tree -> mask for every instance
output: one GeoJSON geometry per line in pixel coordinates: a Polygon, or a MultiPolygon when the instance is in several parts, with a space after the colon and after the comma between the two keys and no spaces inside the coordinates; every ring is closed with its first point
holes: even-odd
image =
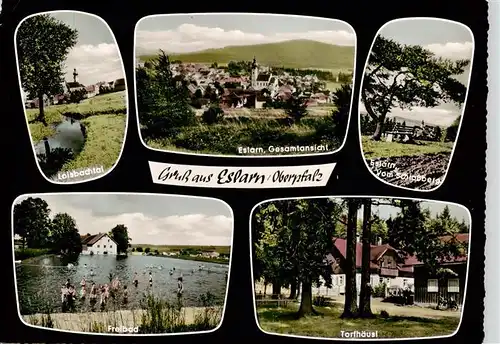
{"type": "Polygon", "coordinates": [[[388,219],[387,223],[389,231],[389,239],[391,246],[401,250],[406,254],[413,255],[431,271],[434,272],[439,268],[439,262],[454,256],[463,254],[463,245],[453,238],[457,232],[450,231],[448,226],[445,225],[448,211],[443,212],[434,220],[432,220],[428,209],[421,209],[421,201],[407,200],[395,200],[395,205],[401,208],[401,212],[393,219],[388,219]],[[443,240],[443,236],[449,236],[450,240],[443,240]]]}
{"type": "Polygon", "coordinates": [[[214,124],[219,122],[223,119],[224,115],[224,111],[222,110],[218,104],[215,104],[210,106],[207,110],[203,112],[202,116],[203,122],[209,125],[214,124]]]}
{"type": "Polygon", "coordinates": [[[18,235],[22,238],[23,248],[27,247],[32,248],[42,248],[47,244],[50,226],[50,217],[49,219],[50,210],[47,202],[40,198],[29,197],[14,206],[14,233],[18,235]]]}
{"type": "Polygon", "coordinates": [[[334,130],[336,137],[343,137],[345,136],[349,118],[351,104],[352,94],[352,84],[343,84],[332,93],[332,100],[335,108],[332,112],[332,116],[335,125],[334,130]]]}
{"type": "Polygon", "coordinates": [[[203,97],[203,94],[201,90],[200,89],[196,89],[195,94],[194,92],[194,97],[197,99],[199,99],[203,97]]]}
{"type": "Polygon", "coordinates": [[[292,123],[298,123],[304,117],[308,114],[307,107],[307,99],[300,96],[300,92],[294,92],[288,99],[285,103],[284,106],[285,113],[288,115],[289,119],[291,119],[292,123]]]}
{"type": "Polygon", "coordinates": [[[148,254],[149,252],[150,254],[151,249],[148,247],[147,246],[144,250],[144,253],[148,254]]]}
{"type": "Polygon", "coordinates": [[[143,252],[144,251],[142,247],[137,247],[136,250],[138,252],[143,252]]]}
{"type": "Polygon", "coordinates": [[[356,316],[358,312],[357,297],[356,274],[356,251],[357,219],[357,213],[360,207],[360,199],[349,198],[344,202],[347,206],[346,254],[346,264],[345,268],[346,284],[345,295],[344,310],[340,318],[352,318],[356,316]]]}
{"type": "Polygon", "coordinates": [[[430,51],[418,45],[403,45],[378,35],[372,49],[363,81],[361,99],[369,116],[376,121],[377,125],[372,137],[373,140],[379,140],[384,130],[384,122],[388,113],[397,106],[403,109],[410,109],[414,106],[435,107],[442,103],[454,102],[460,106],[465,101],[466,87],[453,77],[462,74],[471,61],[461,60],[454,61],[437,57],[430,51]]]}
{"type": "Polygon", "coordinates": [[[325,258],[326,254],[332,251],[333,245],[332,241],[334,224],[333,219],[339,216],[342,207],[337,203],[328,199],[315,199],[313,200],[292,200],[272,202],[260,208],[256,214],[257,233],[256,234],[254,267],[257,267],[258,275],[253,278],[266,277],[279,285],[289,285],[295,281],[301,284],[302,290],[299,310],[296,316],[300,317],[316,313],[312,304],[312,286],[319,283],[321,277],[325,282],[327,286],[331,286],[331,268],[325,258]]]}
{"type": "Polygon", "coordinates": [[[18,29],[16,37],[19,68],[22,87],[27,93],[30,98],[38,97],[39,103],[39,115],[35,120],[47,125],[44,114],[44,96],[53,96],[63,92],[62,86],[65,81],[63,68],[63,64],[67,57],[71,48],[77,44],[78,32],[62,22],[54,18],[48,14],[41,14],[29,18],[24,21],[18,29]]]}
{"type": "Polygon", "coordinates": [[[159,138],[170,137],[177,134],[178,128],[193,125],[196,121],[195,113],[189,104],[189,99],[187,87],[183,81],[175,79],[170,68],[171,64],[168,56],[162,51],[155,60],[150,61],[153,67],[150,69],[140,67],[136,69],[137,95],[137,101],[141,125],[145,126],[144,134],[151,138],[161,137],[159,138]]]}
{"type": "Polygon", "coordinates": [[[117,253],[127,253],[127,248],[128,250],[130,240],[131,240],[128,235],[128,228],[123,224],[118,224],[112,229],[110,233],[110,237],[116,242],[117,246],[117,253]]]}
{"type": "Polygon", "coordinates": [[[67,256],[74,256],[80,254],[82,250],[81,238],[77,227],[75,219],[66,213],[57,213],[52,220],[51,233],[51,240],[52,246],[55,252],[61,253],[67,256]]]}
{"type": "Polygon", "coordinates": [[[362,256],[361,279],[360,301],[359,308],[359,315],[364,318],[370,318],[374,316],[371,310],[371,292],[372,288],[370,284],[370,273],[371,251],[371,245],[370,241],[371,237],[371,225],[372,217],[371,211],[372,201],[369,197],[362,200],[363,206],[363,215],[362,238],[362,256]]]}
{"type": "Polygon", "coordinates": [[[461,116],[458,116],[455,120],[450,126],[446,128],[445,139],[445,141],[452,142],[454,142],[456,139],[458,133],[458,129],[461,121],[461,116]]]}

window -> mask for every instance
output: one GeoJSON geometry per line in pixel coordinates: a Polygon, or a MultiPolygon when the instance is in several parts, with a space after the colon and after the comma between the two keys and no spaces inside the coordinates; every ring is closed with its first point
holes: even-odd
{"type": "Polygon", "coordinates": [[[97,248],[100,248],[100,245],[97,245],[97,248]]]}
{"type": "Polygon", "coordinates": [[[106,248],[106,245],[103,245],[103,248],[106,248]]]}
{"type": "Polygon", "coordinates": [[[403,286],[404,288],[407,284],[407,279],[403,279],[403,286]]]}
{"type": "Polygon", "coordinates": [[[339,286],[344,286],[344,277],[343,275],[340,275],[338,276],[339,286]]]}
{"type": "Polygon", "coordinates": [[[110,239],[108,239],[108,244],[110,241],[110,239]]]}
{"type": "Polygon", "coordinates": [[[438,280],[436,279],[428,279],[427,282],[427,292],[438,292],[438,280]]]}
{"type": "Polygon", "coordinates": [[[112,245],[109,245],[109,248],[112,248],[112,245]]]}
{"type": "Polygon", "coordinates": [[[459,288],[460,290],[459,283],[459,279],[454,278],[452,279],[448,279],[447,286],[448,292],[451,293],[459,293],[459,288]]]}
{"type": "Polygon", "coordinates": [[[384,283],[384,278],[382,277],[379,278],[379,282],[380,284],[384,283]]]}

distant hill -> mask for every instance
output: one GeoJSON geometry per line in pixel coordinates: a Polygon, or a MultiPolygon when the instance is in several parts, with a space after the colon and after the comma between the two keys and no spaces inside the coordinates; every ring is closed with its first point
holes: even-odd
{"type": "MultiPolygon", "coordinates": [[[[230,46],[218,49],[211,49],[185,54],[170,54],[171,59],[180,60],[184,62],[199,63],[211,63],[216,62],[222,64],[232,61],[251,60],[255,56],[259,64],[264,65],[278,67],[284,66],[290,68],[316,68],[320,69],[345,70],[354,68],[354,46],[340,46],[309,40],[292,40],[283,42],[242,46],[230,46]]],[[[138,59],[145,61],[155,58],[157,55],[142,55],[138,59]]]]}

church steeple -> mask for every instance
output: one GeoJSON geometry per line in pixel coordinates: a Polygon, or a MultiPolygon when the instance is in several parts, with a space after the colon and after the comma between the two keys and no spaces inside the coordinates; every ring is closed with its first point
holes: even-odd
{"type": "Polygon", "coordinates": [[[252,63],[252,69],[258,68],[257,67],[256,57],[254,56],[252,63]]]}
{"type": "Polygon", "coordinates": [[[73,77],[75,83],[77,82],[77,78],[78,74],[76,70],[76,68],[74,68],[73,77]]]}
{"type": "Polygon", "coordinates": [[[252,62],[251,77],[251,87],[256,88],[257,86],[258,68],[255,56],[254,57],[252,62]]]}

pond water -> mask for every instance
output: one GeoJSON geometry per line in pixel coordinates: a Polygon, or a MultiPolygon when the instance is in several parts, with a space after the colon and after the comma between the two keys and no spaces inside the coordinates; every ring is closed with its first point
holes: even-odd
{"type": "MultiPolygon", "coordinates": [[[[82,131],[81,124],[79,121],[68,117],[63,117],[63,121],[55,126],[55,134],[48,138],[48,142],[51,150],[58,148],[72,149],[73,153],[78,154],[82,150],[84,142],[84,135],[82,131]]],[[[45,148],[44,141],[42,140],[35,144],[35,148],[36,154],[45,154],[45,148]]]]}
{"type": "MultiPolygon", "coordinates": [[[[54,312],[61,312],[61,286],[69,279],[79,293],[81,280],[85,277],[87,281],[87,296],[92,282],[99,286],[110,282],[110,275],[119,277],[122,287],[126,284],[129,291],[128,303],[119,305],[119,309],[140,309],[146,294],[151,293],[156,296],[173,303],[177,303],[177,279],[182,273],[183,281],[183,293],[181,301],[185,307],[201,306],[200,296],[209,292],[215,296],[215,303],[222,305],[224,301],[227,282],[225,276],[228,271],[228,266],[220,264],[177,259],[165,257],[143,256],[136,256],[120,257],[104,255],[95,255],[91,256],[81,255],[72,268],[62,263],[60,258],[53,256],[39,257],[16,265],[16,281],[21,313],[23,315],[43,312],[48,309],[54,312]],[[139,282],[137,287],[133,286],[134,273],[137,273],[139,282]],[[153,287],[149,288],[149,271],[153,277],[153,287]]],[[[77,311],[90,311],[91,307],[88,298],[76,301],[77,311]]]]}

